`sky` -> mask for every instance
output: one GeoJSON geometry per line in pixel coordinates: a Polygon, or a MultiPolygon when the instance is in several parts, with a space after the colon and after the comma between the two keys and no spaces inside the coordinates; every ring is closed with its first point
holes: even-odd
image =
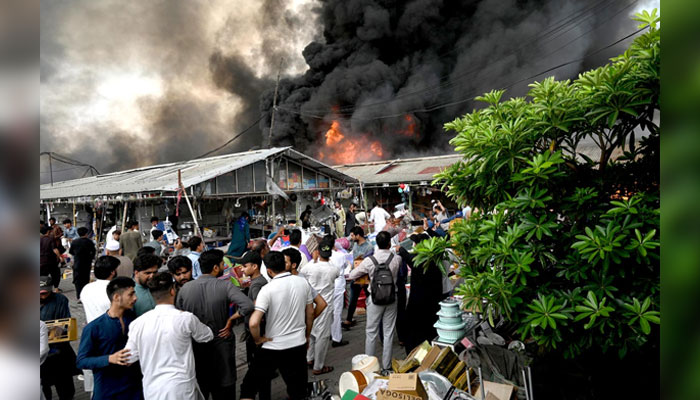
{"type": "MultiPolygon", "coordinates": [[[[226,148],[226,152],[242,151],[261,146],[265,123],[255,124],[260,115],[261,95],[274,89],[276,73],[280,70],[285,83],[310,72],[303,51],[309,43],[331,41],[329,32],[338,32],[340,18],[337,4],[331,19],[327,10],[334,1],[319,2],[315,0],[189,1],[152,0],[140,2],[73,0],[69,1],[41,1],[40,151],[50,151],[93,165],[101,172],[105,172],[193,158],[218,146],[252,124],[252,130],[226,148]]],[[[85,168],[53,162],[54,180],[72,179],[83,175],[85,168]]],[[[640,0],[624,11],[623,20],[638,10],[658,7],[658,0],[640,0]]],[[[369,4],[375,2],[355,0],[341,3],[348,9],[352,5],[364,6],[365,26],[370,22],[369,4]]],[[[40,157],[41,183],[49,182],[47,157],[40,157]]],[[[604,36],[614,37],[619,27],[608,26],[604,36]]],[[[479,15],[499,17],[501,10],[479,15]]],[[[358,29],[357,36],[377,34],[358,29]]],[[[430,13],[430,7],[418,8],[418,13],[430,13]]]]}
{"type": "MultiPolygon", "coordinates": [[[[297,16],[305,14],[313,17],[309,1],[169,1],[157,0],[141,2],[73,0],[71,1],[41,1],[41,56],[40,103],[41,151],[52,151],[93,165],[103,172],[193,157],[221,144],[246,123],[245,114],[257,114],[257,98],[261,89],[252,84],[268,84],[272,81],[262,78],[276,75],[280,57],[284,57],[283,72],[289,75],[303,72],[304,66],[301,51],[317,32],[313,18],[303,20],[297,16]],[[235,83],[238,93],[225,89],[212,79],[212,57],[236,57],[227,61],[240,63],[241,79],[235,83]]],[[[60,180],[83,173],[85,169],[54,163],[54,179],[60,180]]],[[[257,138],[249,137],[236,144],[240,150],[254,145],[257,138]]],[[[42,157],[42,182],[46,182],[48,169],[46,157],[42,157]]]]}

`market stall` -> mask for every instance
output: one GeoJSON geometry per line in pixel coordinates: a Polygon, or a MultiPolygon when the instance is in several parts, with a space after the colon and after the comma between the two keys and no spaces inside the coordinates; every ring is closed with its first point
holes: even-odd
{"type": "Polygon", "coordinates": [[[447,155],[406,159],[399,159],[339,165],[334,166],[335,170],[356,178],[357,182],[349,185],[356,191],[361,191],[364,202],[362,209],[370,210],[374,201],[376,201],[391,213],[395,212],[396,205],[403,203],[409,212],[414,212],[419,215],[424,214],[431,209],[431,200],[439,200],[450,209],[456,209],[457,205],[450,201],[444,193],[437,187],[431,185],[434,175],[462,159],[460,155],[447,155]]]}
{"type": "MultiPolygon", "coordinates": [[[[296,220],[307,205],[312,205],[316,215],[322,215],[325,203],[337,192],[347,189],[349,184],[358,183],[355,179],[289,147],[280,147],[144,167],[44,185],[40,186],[40,213],[43,220],[53,216],[60,222],[64,218],[76,218],[75,226],[87,226],[94,230],[96,238],[103,239],[106,232],[115,225],[121,226],[127,221],[138,221],[141,231],[146,235],[150,228],[150,217],[157,216],[162,221],[167,219],[180,237],[186,238],[201,234],[209,244],[216,246],[224,244],[231,236],[230,222],[242,212],[248,212],[251,216],[250,226],[253,237],[266,236],[279,225],[296,220]]],[[[316,225],[324,222],[314,219],[316,225]]]]}

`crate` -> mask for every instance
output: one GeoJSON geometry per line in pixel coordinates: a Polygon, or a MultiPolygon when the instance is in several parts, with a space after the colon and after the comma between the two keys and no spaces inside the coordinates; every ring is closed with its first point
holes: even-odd
{"type": "Polygon", "coordinates": [[[45,321],[48,329],[49,339],[48,341],[50,344],[57,343],[74,341],[78,339],[77,328],[77,320],[74,318],[64,318],[66,319],[61,319],[45,321]]]}

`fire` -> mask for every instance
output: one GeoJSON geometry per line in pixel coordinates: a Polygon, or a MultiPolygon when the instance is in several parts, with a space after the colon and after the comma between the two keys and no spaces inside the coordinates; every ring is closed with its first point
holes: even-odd
{"type": "Polygon", "coordinates": [[[340,125],[338,121],[333,121],[331,128],[327,131],[325,135],[326,139],[326,144],[330,146],[337,144],[344,139],[344,135],[340,132],[340,125]]]}
{"type": "Polygon", "coordinates": [[[410,114],[406,114],[404,117],[405,124],[405,128],[398,131],[398,133],[404,136],[411,137],[417,139],[419,139],[414,118],[410,114]]]}
{"type": "Polygon", "coordinates": [[[374,141],[370,146],[371,151],[375,154],[380,157],[383,157],[383,149],[381,143],[377,141],[374,141]]]}
{"type": "Polygon", "coordinates": [[[369,135],[363,134],[352,137],[347,137],[342,131],[341,123],[335,119],[325,134],[325,146],[319,152],[318,157],[322,160],[327,160],[331,163],[336,164],[347,164],[356,162],[371,161],[383,158],[384,152],[382,145],[379,141],[371,141],[369,135]],[[369,143],[369,148],[366,147],[369,143]]]}

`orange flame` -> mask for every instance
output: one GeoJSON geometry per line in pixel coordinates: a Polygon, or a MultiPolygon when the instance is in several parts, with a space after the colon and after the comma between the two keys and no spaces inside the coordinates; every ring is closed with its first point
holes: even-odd
{"type": "Polygon", "coordinates": [[[406,125],[407,126],[403,129],[398,131],[398,133],[404,136],[411,137],[416,138],[414,139],[419,139],[418,134],[416,130],[416,124],[412,116],[408,114],[407,113],[404,117],[404,118],[406,125]]]}
{"type": "Polygon", "coordinates": [[[325,135],[326,139],[326,144],[330,146],[337,144],[344,139],[344,136],[340,130],[340,125],[338,121],[333,121],[332,125],[325,135]]]}
{"type": "Polygon", "coordinates": [[[319,152],[318,156],[320,160],[327,160],[334,164],[347,164],[356,162],[371,161],[377,160],[383,158],[384,152],[382,145],[379,141],[370,141],[369,135],[355,135],[355,137],[347,137],[343,133],[339,121],[334,120],[325,135],[325,145],[319,152]],[[369,142],[369,149],[366,148],[369,142]]]}

